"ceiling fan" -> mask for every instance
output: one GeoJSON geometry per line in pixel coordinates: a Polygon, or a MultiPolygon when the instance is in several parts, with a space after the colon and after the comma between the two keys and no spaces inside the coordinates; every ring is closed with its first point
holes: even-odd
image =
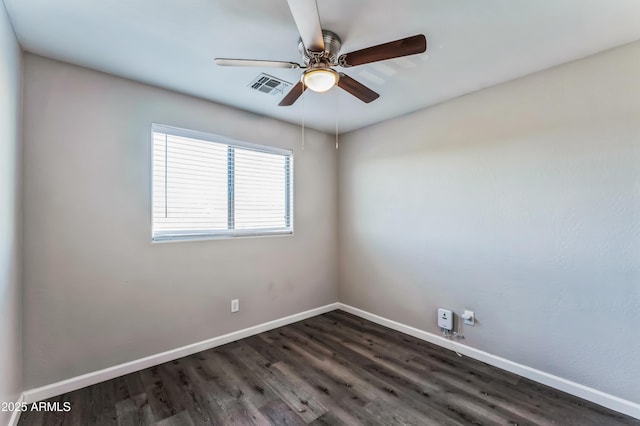
{"type": "Polygon", "coordinates": [[[324,92],[336,85],[366,103],[371,102],[379,97],[379,94],[344,73],[335,71],[333,67],[339,66],[344,68],[416,54],[426,52],[426,37],[422,34],[416,35],[340,55],[341,39],[334,33],[321,28],[316,0],[287,0],[288,4],[301,37],[298,48],[303,56],[304,66],[294,62],[244,59],[215,58],[216,64],[222,66],[269,67],[296,69],[304,69],[301,79],[280,102],[278,106],[291,106],[307,88],[317,92],[324,92]]]}

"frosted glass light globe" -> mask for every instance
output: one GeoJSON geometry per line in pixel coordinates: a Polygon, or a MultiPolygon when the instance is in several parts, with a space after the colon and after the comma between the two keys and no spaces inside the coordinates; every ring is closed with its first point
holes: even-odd
{"type": "Polygon", "coordinates": [[[338,73],[330,69],[313,69],[303,73],[303,82],[306,87],[316,92],[323,92],[327,91],[337,84],[339,78],[338,73]]]}

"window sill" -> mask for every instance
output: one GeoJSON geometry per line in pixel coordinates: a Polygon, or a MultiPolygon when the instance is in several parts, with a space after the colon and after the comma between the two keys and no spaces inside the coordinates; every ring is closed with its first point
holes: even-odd
{"type": "Polygon", "coordinates": [[[182,242],[197,241],[220,240],[225,240],[241,238],[280,236],[293,236],[293,230],[262,230],[258,231],[252,230],[250,231],[234,231],[222,232],[213,234],[209,233],[176,234],[158,235],[152,237],[152,243],[159,243],[182,242]]]}

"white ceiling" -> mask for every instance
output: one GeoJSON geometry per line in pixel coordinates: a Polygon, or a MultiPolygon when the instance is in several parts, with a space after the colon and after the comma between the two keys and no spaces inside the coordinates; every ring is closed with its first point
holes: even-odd
{"type": "Polygon", "coordinates": [[[620,45],[640,39],[640,1],[636,0],[459,0],[455,1],[433,0],[317,0],[323,28],[336,32],[343,40],[342,53],[420,33],[427,35],[428,51],[424,54],[346,69],[346,73],[380,93],[381,98],[367,105],[336,88],[325,94],[308,92],[292,107],[278,107],[281,96],[275,97],[250,90],[247,85],[262,71],[293,83],[298,81],[301,70],[217,67],[213,57],[268,59],[301,62],[297,47],[299,35],[285,0],[4,0],[21,44],[27,51],[207,99],[298,124],[304,115],[306,126],[330,132],[335,131],[337,106],[340,132],[345,132],[439,103],[452,98],[620,45]]]}

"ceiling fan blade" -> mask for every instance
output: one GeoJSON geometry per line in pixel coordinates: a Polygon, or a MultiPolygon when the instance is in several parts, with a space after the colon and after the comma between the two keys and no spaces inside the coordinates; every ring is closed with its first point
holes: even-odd
{"type": "Polygon", "coordinates": [[[293,62],[277,61],[263,60],[241,59],[219,58],[215,58],[215,63],[220,66],[231,66],[254,67],[262,67],[283,68],[292,69],[303,68],[298,64],[293,62]]]}
{"type": "Polygon", "coordinates": [[[314,52],[324,52],[324,42],[323,37],[316,0],[287,0],[290,9],[304,45],[307,50],[314,52]]]}
{"type": "Polygon", "coordinates": [[[361,83],[345,74],[340,73],[340,77],[338,82],[338,86],[364,102],[369,103],[377,99],[380,95],[361,83]]]}
{"type": "Polygon", "coordinates": [[[422,33],[411,37],[401,39],[367,48],[341,55],[339,59],[340,65],[344,67],[355,66],[373,62],[411,55],[425,52],[427,47],[426,38],[422,33]]]}
{"type": "Polygon", "coordinates": [[[306,89],[301,81],[300,81],[288,92],[278,105],[281,106],[289,106],[293,105],[306,89]]]}

